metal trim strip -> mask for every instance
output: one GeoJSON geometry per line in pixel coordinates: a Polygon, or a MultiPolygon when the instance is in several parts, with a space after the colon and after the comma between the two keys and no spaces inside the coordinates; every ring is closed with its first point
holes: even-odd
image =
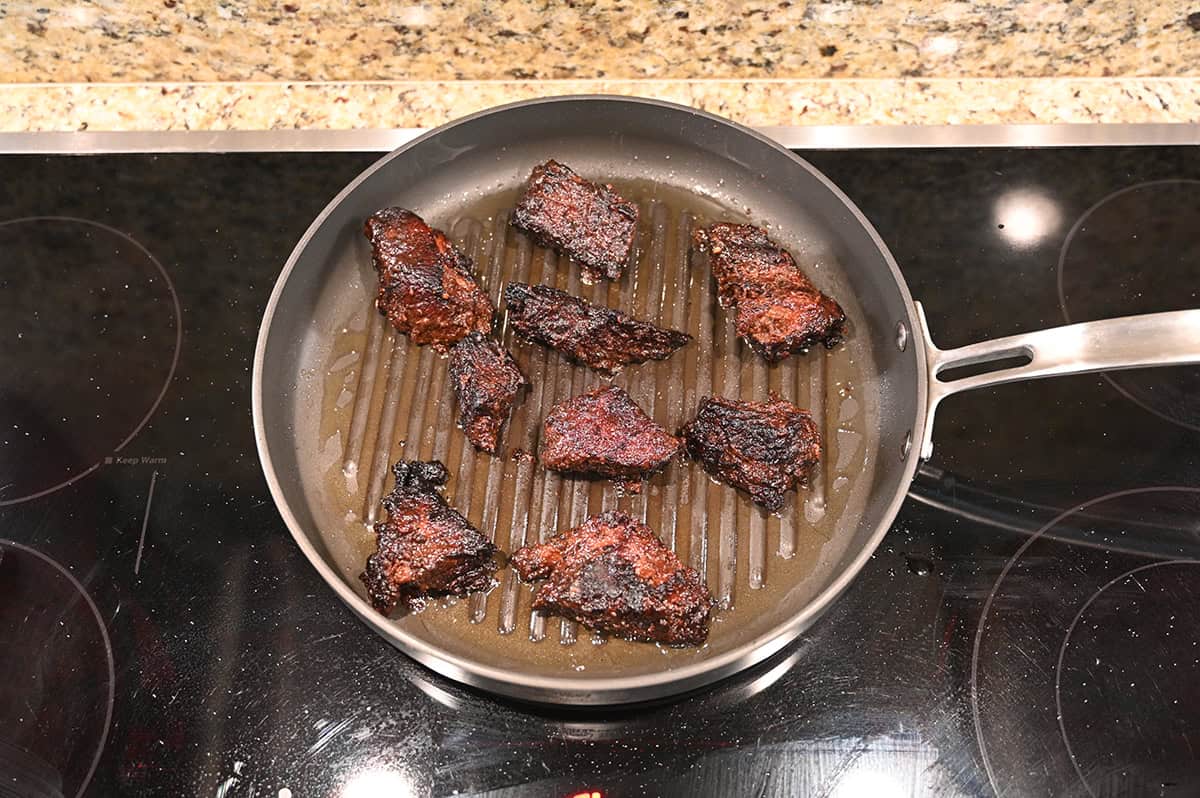
{"type": "MultiPolygon", "coordinates": [[[[1053,147],[1187,145],[1200,144],[1200,123],[1158,123],[1154,124],[1034,124],[906,126],[764,126],[755,130],[791,149],[949,148],[966,147],[1053,147]]],[[[0,154],[80,154],[272,152],[320,152],[324,151],[387,152],[406,144],[426,131],[416,128],[382,130],[161,131],[65,132],[0,132],[0,154]]]]}

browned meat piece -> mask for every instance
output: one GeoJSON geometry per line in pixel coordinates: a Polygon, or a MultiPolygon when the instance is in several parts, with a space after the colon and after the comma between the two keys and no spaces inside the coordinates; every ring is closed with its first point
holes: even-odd
{"type": "Polygon", "coordinates": [[[699,573],[683,564],[647,526],[616,510],[591,517],[578,527],[560,533],[544,543],[525,546],[514,553],[510,562],[523,580],[547,580],[536,588],[533,599],[533,609],[578,621],[590,629],[606,632],[629,640],[680,645],[702,645],[707,638],[709,613],[715,602],[699,573]]]}
{"type": "Polygon", "coordinates": [[[447,468],[440,462],[399,461],[393,466],[396,482],[394,491],[382,501],[389,518],[374,527],[378,538],[377,551],[369,557],[365,571],[361,576],[373,606],[384,615],[389,614],[399,605],[411,610],[421,609],[426,597],[464,594],[487,589],[493,584],[495,547],[459,513],[447,505],[437,488],[448,480],[447,468]]]}
{"type": "Polygon", "coordinates": [[[518,394],[528,383],[512,356],[495,341],[476,332],[461,340],[451,349],[448,370],[456,395],[461,426],[470,442],[478,449],[494,454],[499,451],[500,432],[510,415],[518,394]]]}
{"type": "Polygon", "coordinates": [[[607,386],[570,399],[554,406],[546,415],[538,457],[546,468],[576,476],[614,478],[622,481],[630,492],[637,493],[641,490],[640,481],[662,467],[682,449],[682,441],[659,426],[619,386],[607,386]]]}
{"type": "Polygon", "coordinates": [[[512,224],[530,234],[540,245],[550,247],[578,261],[589,278],[619,279],[632,251],[638,223],[638,206],[624,200],[608,185],[595,184],[580,177],[564,164],[551,160],[534,168],[527,184],[514,209],[512,224]]]}
{"type": "Polygon", "coordinates": [[[821,445],[820,435],[809,414],[789,402],[774,397],[768,402],[746,402],[717,397],[702,399],[696,419],[682,429],[689,455],[700,463],[715,478],[749,493],[753,500],[770,511],[778,511],[783,505],[785,492],[806,483],[810,472],[820,459],[821,445]]]}
{"type": "Polygon", "coordinates": [[[560,351],[573,361],[610,375],[625,365],[665,359],[692,339],[690,335],[674,330],[660,328],[612,309],[595,305],[559,290],[543,285],[529,285],[513,282],[504,289],[509,321],[519,335],[560,351]]]}
{"type": "Polygon", "coordinates": [[[717,223],[693,233],[694,245],[702,251],[707,251],[723,307],[736,306],[736,330],[755,351],[771,362],[777,362],[789,354],[806,350],[814,344],[821,343],[831,348],[842,339],[846,317],[838,303],[818,290],[801,271],[790,253],[771,241],[764,230],[750,225],[717,223]]]}
{"type": "Polygon", "coordinates": [[[393,207],[377,211],[366,220],[364,231],[372,246],[374,265],[379,277],[377,305],[398,331],[408,334],[416,344],[433,344],[440,352],[472,331],[489,332],[495,307],[471,275],[471,259],[456,249],[442,232],[431,228],[414,212],[393,207]]]}

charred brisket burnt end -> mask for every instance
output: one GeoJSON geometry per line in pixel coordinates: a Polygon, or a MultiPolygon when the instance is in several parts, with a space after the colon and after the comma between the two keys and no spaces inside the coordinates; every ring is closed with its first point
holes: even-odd
{"type": "Polygon", "coordinates": [[[789,354],[806,350],[817,342],[833,348],[843,337],[846,316],[837,302],[819,291],[801,271],[791,254],[772,241],[762,229],[749,225],[717,223],[693,233],[693,242],[698,250],[707,251],[722,306],[736,306],[735,329],[755,351],[771,362],[777,362],[789,354]]]}
{"type": "Polygon", "coordinates": [[[550,247],[578,261],[591,278],[601,277],[611,280],[619,279],[632,251],[638,223],[638,206],[624,200],[608,185],[595,184],[580,177],[564,164],[551,160],[534,168],[513,212],[512,224],[528,233],[541,245],[550,247]]]}
{"type": "Polygon", "coordinates": [[[393,466],[396,482],[394,490],[382,502],[388,513],[387,520],[376,524],[377,551],[368,558],[365,572],[361,576],[373,606],[387,616],[399,605],[414,611],[422,606],[426,597],[464,594],[487,589],[493,584],[495,547],[459,513],[447,505],[437,488],[448,480],[447,468],[440,462],[399,461],[393,466]]]}
{"type": "Polygon", "coordinates": [[[562,352],[571,360],[610,375],[625,365],[665,359],[692,339],[690,335],[675,330],[663,329],[615,310],[595,305],[549,286],[524,284],[513,282],[506,287],[505,292],[509,321],[519,335],[562,352]]]}
{"type": "Polygon", "coordinates": [[[468,439],[477,449],[494,454],[499,451],[501,430],[509,418],[518,394],[528,383],[512,356],[494,340],[475,331],[458,342],[450,351],[448,370],[456,395],[461,426],[468,439]]]}
{"type": "Polygon", "coordinates": [[[628,490],[635,493],[641,491],[640,481],[663,466],[682,449],[682,441],[659,426],[619,386],[607,386],[570,399],[551,408],[545,419],[538,458],[546,468],[573,475],[611,478],[624,481],[628,490]]]}
{"type": "Polygon", "coordinates": [[[783,505],[785,492],[807,482],[810,472],[820,459],[821,439],[816,426],[807,412],[786,401],[774,398],[766,402],[745,402],[710,396],[702,400],[695,420],[682,429],[689,455],[700,463],[715,478],[749,493],[753,500],[770,511],[778,511],[783,505]]]}
{"type": "Polygon", "coordinates": [[[441,231],[431,228],[414,212],[394,207],[377,211],[365,221],[364,232],[371,244],[374,266],[378,274],[377,307],[399,331],[408,334],[416,344],[433,344],[440,352],[473,331],[489,332],[495,307],[471,274],[471,261],[466,255],[457,250],[441,231]]]}
{"type": "Polygon", "coordinates": [[[606,632],[629,640],[680,645],[702,645],[707,638],[709,614],[715,602],[697,571],[683,565],[647,526],[616,510],[591,517],[578,527],[560,533],[544,543],[526,546],[513,554],[511,563],[523,580],[546,580],[535,589],[532,608],[578,621],[590,629],[606,632]]]}

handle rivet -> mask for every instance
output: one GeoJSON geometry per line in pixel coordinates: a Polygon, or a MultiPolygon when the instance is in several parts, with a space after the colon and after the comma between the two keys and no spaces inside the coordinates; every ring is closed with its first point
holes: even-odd
{"type": "Polygon", "coordinates": [[[909,337],[909,332],[907,326],[902,322],[897,323],[896,342],[898,349],[902,352],[906,350],[909,337]]]}
{"type": "Polygon", "coordinates": [[[910,429],[906,434],[901,447],[901,459],[906,459],[912,447],[912,432],[910,429]]]}

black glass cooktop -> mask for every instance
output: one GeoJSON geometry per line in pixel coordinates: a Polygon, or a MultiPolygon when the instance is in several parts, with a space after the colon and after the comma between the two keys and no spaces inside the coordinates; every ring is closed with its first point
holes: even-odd
{"type": "MultiPolygon", "coordinates": [[[[619,796],[1196,795],[1200,785],[1200,369],[1066,377],[955,396],[940,410],[933,452],[885,543],[844,598],[800,641],[754,669],[691,697],[636,708],[568,713],[501,702],[441,678],[397,653],[352,616],[304,560],[275,511],[256,460],[249,408],[251,362],[261,311],[283,261],[312,218],[373,154],[277,154],[3,157],[0,233],[0,796],[265,796],[586,795],[619,796]]],[[[805,153],[860,205],[895,254],[942,347],[1086,319],[1200,305],[1200,150],[1149,147],[1069,150],[937,149],[805,153]]]]}

